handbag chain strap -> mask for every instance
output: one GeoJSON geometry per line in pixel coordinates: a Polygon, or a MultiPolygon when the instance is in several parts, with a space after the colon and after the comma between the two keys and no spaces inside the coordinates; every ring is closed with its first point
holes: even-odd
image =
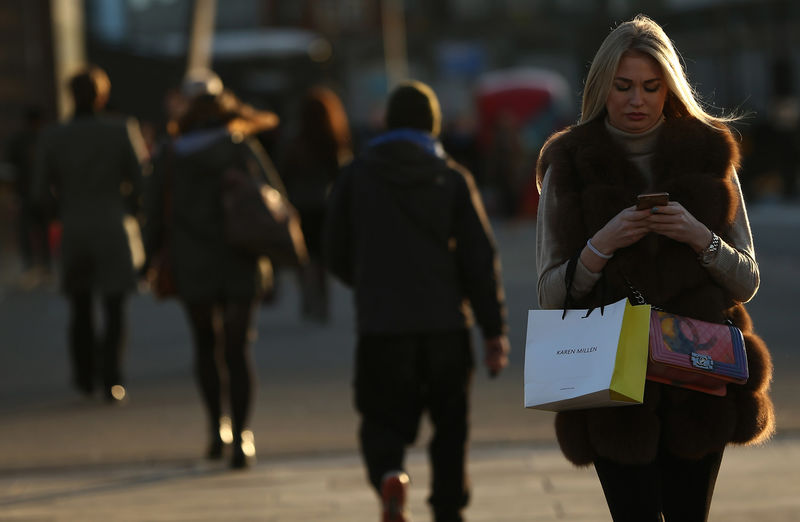
{"type": "MultiPolygon", "coordinates": [[[[624,280],[629,289],[632,299],[633,304],[638,305],[642,305],[647,304],[647,300],[641,290],[634,285],[627,277],[627,276],[623,274],[624,280]]],[[[651,309],[658,311],[663,311],[662,307],[651,305],[651,309]]]]}
{"type": "MultiPolygon", "coordinates": [[[[633,298],[632,302],[636,305],[648,304],[642,292],[634,285],[630,281],[624,274],[623,277],[628,287],[633,298]]],[[[723,323],[732,326],[736,326],[730,318],[725,318],[723,323]]],[[[651,309],[657,311],[664,312],[663,308],[659,306],[651,305],[651,309]]]]}
{"type": "Polygon", "coordinates": [[[632,300],[634,304],[639,305],[648,304],[642,292],[636,287],[635,287],[627,277],[628,276],[623,276],[626,284],[628,286],[630,293],[633,298],[632,300]]]}

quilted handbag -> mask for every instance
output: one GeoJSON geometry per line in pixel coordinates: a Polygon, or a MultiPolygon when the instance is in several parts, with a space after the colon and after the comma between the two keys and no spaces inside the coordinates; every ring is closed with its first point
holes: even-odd
{"type": "Polygon", "coordinates": [[[726,395],[728,383],[746,383],[748,376],[748,368],[744,341],[741,331],[733,325],[711,323],[652,309],[651,314],[649,345],[649,359],[647,369],[647,379],[720,396],[726,395]]]}

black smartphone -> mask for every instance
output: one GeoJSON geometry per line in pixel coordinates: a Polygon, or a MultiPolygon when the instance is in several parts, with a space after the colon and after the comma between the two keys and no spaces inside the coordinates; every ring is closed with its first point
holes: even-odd
{"type": "Polygon", "coordinates": [[[669,193],[665,192],[661,192],[659,193],[655,193],[641,194],[637,196],[637,204],[636,206],[637,210],[648,209],[657,206],[666,206],[669,202],[669,193]]]}

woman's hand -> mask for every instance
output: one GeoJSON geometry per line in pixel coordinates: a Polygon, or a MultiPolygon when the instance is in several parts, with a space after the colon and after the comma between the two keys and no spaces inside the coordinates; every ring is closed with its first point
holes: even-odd
{"type": "MultiPolygon", "coordinates": [[[[637,210],[634,205],[621,211],[591,238],[592,247],[609,256],[619,249],[634,244],[651,231],[648,220],[651,215],[650,210],[637,210]]],[[[591,271],[596,273],[601,271],[608,260],[595,255],[588,247],[584,247],[581,256],[582,263],[591,271]]]]}
{"type": "Polygon", "coordinates": [[[672,201],[666,206],[659,206],[647,211],[649,215],[646,220],[650,230],[656,233],[687,244],[697,253],[707,248],[712,239],[712,233],[705,225],[700,222],[678,202],[672,201]]]}
{"type": "Polygon", "coordinates": [[[618,249],[634,244],[647,234],[650,230],[647,219],[651,216],[650,210],[636,210],[635,206],[623,209],[591,238],[592,245],[605,254],[611,255],[618,249]]]}

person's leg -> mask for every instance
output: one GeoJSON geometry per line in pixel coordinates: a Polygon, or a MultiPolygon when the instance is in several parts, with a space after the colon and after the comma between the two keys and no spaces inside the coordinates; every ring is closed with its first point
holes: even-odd
{"type": "Polygon", "coordinates": [[[250,361],[248,336],[254,308],[254,302],[250,300],[242,301],[228,301],[223,304],[223,314],[224,351],[228,374],[228,382],[231,405],[231,414],[233,437],[234,467],[242,467],[246,465],[245,454],[242,449],[242,435],[247,428],[252,400],[254,379],[250,361]]]}
{"type": "Polygon", "coordinates": [[[723,451],[711,453],[698,460],[681,459],[665,452],[660,455],[661,467],[661,480],[663,495],[663,510],[666,522],[705,522],[708,516],[716,480],[722,460],[723,451]]]}
{"type": "Polygon", "coordinates": [[[391,336],[360,336],[356,350],[355,389],[355,403],[361,418],[359,430],[360,450],[366,466],[369,481],[379,494],[382,480],[388,472],[402,470],[404,465],[405,447],[416,439],[422,409],[417,367],[416,337],[407,335],[391,336]]]}
{"type": "Polygon", "coordinates": [[[34,252],[38,253],[42,266],[46,272],[52,271],[52,257],[48,233],[49,225],[47,221],[40,211],[35,211],[32,217],[32,225],[31,229],[34,252]]]}
{"type": "Polygon", "coordinates": [[[303,317],[315,321],[322,323],[326,322],[329,318],[326,269],[320,258],[310,257],[307,264],[298,270],[298,276],[301,288],[301,312],[303,317]]]}
{"type": "Polygon", "coordinates": [[[32,233],[32,204],[25,199],[22,199],[17,218],[17,237],[20,255],[22,260],[23,269],[28,270],[32,268],[34,264],[34,253],[32,233]]]}
{"type": "Polygon", "coordinates": [[[222,443],[219,432],[221,412],[221,381],[218,360],[216,336],[214,326],[214,304],[209,303],[184,303],[193,336],[195,355],[194,367],[195,375],[208,418],[209,426],[210,443],[207,456],[211,458],[220,458],[222,449],[222,443]]]}
{"type": "Polygon", "coordinates": [[[321,259],[312,257],[309,261],[307,269],[309,282],[309,295],[311,312],[313,319],[323,323],[329,319],[328,301],[327,275],[325,267],[321,259]]]}
{"type": "Polygon", "coordinates": [[[125,311],[125,294],[119,294],[107,295],[103,297],[103,303],[105,323],[105,330],[102,345],[102,363],[104,391],[108,400],[114,399],[121,400],[124,396],[124,391],[112,390],[114,386],[123,386],[123,380],[121,362],[124,351],[126,334],[125,311]]]}
{"type": "Polygon", "coordinates": [[[625,465],[607,459],[599,458],[594,462],[595,469],[600,480],[613,522],[662,522],[661,509],[661,487],[659,475],[659,461],[644,465],[625,465]]]}
{"type": "Polygon", "coordinates": [[[94,370],[95,344],[91,293],[87,292],[72,293],[69,297],[70,306],[69,343],[71,358],[73,383],[80,392],[88,395],[94,391],[94,370]]]}
{"type": "Polygon", "coordinates": [[[433,426],[433,436],[428,448],[432,469],[432,491],[429,499],[436,522],[458,522],[462,520],[461,512],[469,500],[469,482],[466,470],[466,457],[468,438],[469,410],[469,394],[474,365],[472,348],[468,330],[427,335],[420,355],[425,361],[423,372],[426,392],[425,399],[433,426]]]}

